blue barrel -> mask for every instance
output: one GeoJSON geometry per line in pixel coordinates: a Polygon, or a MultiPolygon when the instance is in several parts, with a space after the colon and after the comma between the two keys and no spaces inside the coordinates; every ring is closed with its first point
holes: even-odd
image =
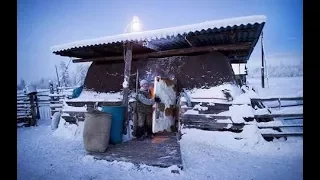
{"type": "Polygon", "coordinates": [[[103,106],[102,109],[103,112],[107,112],[112,114],[111,128],[110,131],[110,144],[117,144],[122,143],[123,127],[125,111],[126,107],[124,106],[103,106]]]}

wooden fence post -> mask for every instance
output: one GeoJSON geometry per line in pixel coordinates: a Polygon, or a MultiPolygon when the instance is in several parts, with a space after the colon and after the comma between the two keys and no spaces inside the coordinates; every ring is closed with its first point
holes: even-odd
{"type": "Polygon", "coordinates": [[[28,95],[30,99],[31,110],[31,114],[32,116],[30,122],[30,126],[36,126],[37,122],[37,108],[35,100],[36,96],[36,92],[35,92],[28,94],[28,95]]]}

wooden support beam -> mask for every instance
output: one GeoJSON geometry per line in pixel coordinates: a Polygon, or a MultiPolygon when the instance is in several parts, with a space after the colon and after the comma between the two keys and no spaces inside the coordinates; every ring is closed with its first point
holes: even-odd
{"type": "Polygon", "coordinates": [[[303,100],[303,97],[285,97],[281,98],[251,98],[251,101],[261,101],[259,102],[264,101],[279,101],[277,100],[284,101],[290,101],[303,100]]]}
{"type": "Polygon", "coordinates": [[[277,132],[273,133],[262,133],[262,136],[265,137],[277,137],[292,136],[303,136],[303,132],[280,132],[276,133],[277,132]]]}
{"type": "MultiPolygon", "coordinates": [[[[224,45],[214,46],[198,47],[194,47],[182,49],[178,49],[162,51],[147,53],[141,54],[137,54],[132,56],[132,59],[147,58],[158,58],[174,56],[186,55],[196,53],[205,53],[215,51],[220,51],[241,50],[247,50],[251,47],[250,43],[240,43],[242,44],[232,45],[224,45]]],[[[79,59],[75,59],[74,58],[73,63],[83,62],[100,61],[104,61],[121,60],[125,57],[121,56],[114,56],[112,57],[103,57],[97,58],[79,59]]]]}
{"type": "Polygon", "coordinates": [[[227,123],[228,119],[231,123],[233,123],[231,117],[229,116],[220,116],[216,115],[202,114],[183,114],[181,117],[181,121],[183,124],[196,123],[203,123],[207,122],[216,123],[219,121],[217,120],[225,120],[227,123]]]}
{"type": "Polygon", "coordinates": [[[254,115],[254,118],[258,119],[261,118],[278,118],[293,117],[303,117],[303,114],[264,114],[262,115],[254,115]]]}
{"type": "Polygon", "coordinates": [[[303,124],[290,124],[286,125],[258,125],[258,128],[262,128],[260,129],[267,128],[280,128],[295,127],[303,127],[303,124]]]}
{"type": "Polygon", "coordinates": [[[129,87],[130,78],[131,70],[132,55],[132,51],[133,43],[131,42],[126,42],[124,46],[124,55],[125,67],[124,72],[123,97],[123,106],[126,107],[124,118],[125,117],[123,128],[125,134],[126,131],[126,129],[128,122],[128,114],[127,109],[128,105],[129,87]]]}
{"type": "Polygon", "coordinates": [[[230,121],[231,122],[226,121],[222,122],[213,121],[208,119],[206,120],[186,121],[182,122],[183,126],[183,128],[195,128],[204,130],[217,131],[228,131],[237,132],[241,132],[245,124],[243,123],[233,123],[230,121]]]}
{"type": "MultiPolygon", "coordinates": [[[[132,58],[132,42],[129,42],[125,44],[124,59],[125,63],[124,76],[124,82],[130,83],[131,66],[132,58]]],[[[123,97],[123,104],[124,106],[128,106],[128,100],[129,88],[129,84],[127,86],[122,89],[124,90],[123,97]]]]}

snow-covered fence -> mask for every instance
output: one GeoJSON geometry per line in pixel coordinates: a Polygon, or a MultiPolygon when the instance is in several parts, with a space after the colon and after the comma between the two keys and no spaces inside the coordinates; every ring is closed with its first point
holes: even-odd
{"type": "Polygon", "coordinates": [[[269,108],[273,108],[278,107],[280,109],[282,107],[296,106],[303,105],[303,97],[278,97],[274,98],[252,98],[251,100],[252,104],[262,103],[275,101],[279,103],[278,104],[277,106],[269,106],[269,108]],[[285,101],[297,102],[301,102],[299,103],[281,103],[285,101]]]}
{"type": "MultiPolygon", "coordinates": [[[[58,88],[59,94],[50,94],[50,90],[48,89],[38,89],[36,95],[35,93],[34,103],[35,115],[34,119],[39,119],[46,120],[51,119],[52,114],[62,108],[63,100],[64,98],[69,97],[72,93],[72,87],[66,87],[68,88],[63,87],[65,88],[58,88]]],[[[32,109],[31,111],[32,106],[31,103],[30,98],[25,92],[19,91],[17,91],[17,123],[23,122],[25,124],[30,124],[31,121],[33,116],[32,115],[32,109]]]]}
{"type": "Polygon", "coordinates": [[[40,93],[37,96],[38,107],[39,111],[40,119],[45,120],[51,119],[51,113],[50,104],[49,91],[45,91],[40,93]]]}
{"type": "Polygon", "coordinates": [[[35,121],[41,119],[50,119],[50,116],[47,116],[51,114],[50,113],[50,109],[48,109],[49,104],[48,93],[45,92],[47,91],[40,91],[35,94],[31,96],[26,94],[22,92],[18,92],[17,97],[17,122],[30,125],[32,121],[31,120],[35,121]],[[32,100],[32,102],[30,98],[34,98],[32,100]],[[31,113],[33,112],[34,114],[31,113]]]}
{"type": "Polygon", "coordinates": [[[28,96],[24,94],[17,94],[17,120],[18,124],[20,122],[26,121],[26,120],[31,118],[31,109],[30,100],[28,96]]]}
{"type": "Polygon", "coordinates": [[[59,112],[62,109],[64,100],[70,98],[72,95],[73,88],[64,88],[63,90],[58,93],[50,94],[48,96],[50,99],[50,104],[51,114],[52,116],[55,112],[59,112]]]}
{"type": "Polygon", "coordinates": [[[280,137],[295,136],[303,136],[303,113],[302,109],[303,105],[303,97],[277,97],[275,98],[252,98],[251,101],[253,106],[256,110],[254,117],[258,123],[258,127],[263,137],[268,138],[280,137]],[[272,108],[278,108],[276,109],[270,109],[272,108]]]}

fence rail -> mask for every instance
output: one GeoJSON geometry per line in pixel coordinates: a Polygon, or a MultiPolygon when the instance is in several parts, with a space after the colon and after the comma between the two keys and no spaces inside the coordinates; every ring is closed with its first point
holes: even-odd
{"type": "Polygon", "coordinates": [[[22,93],[18,91],[17,94],[17,123],[19,123],[19,128],[21,122],[28,126],[31,125],[36,125],[37,121],[40,119],[46,120],[50,120],[53,114],[54,113],[60,111],[63,105],[64,99],[72,95],[72,91],[67,91],[73,89],[73,87],[69,87],[65,88],[58,88],[58,91],[54,92],[50,95],[50,89],[43,89],[39,90],[35,93],[29,94],[22,93]]]}
{"type": "MultiPolygon", "coordinates": [[[[293,113],[286,113],[266,114],[256,115],[254,116],[256,120],[258,123],[258,128],[262,130],[276,130],[279,132],[261,131],[262,136],[266,138],[282,137],[293,136],[303,136],[303,123],[303,113],[297,112],[299,113],[295,113],[291,112],[293,113]],[[269,122],[271,121],[283,121],[283,123],[275,125],[263,125],[259,123],[261,122],[269,122]],[[297,123],[291,120],[298,120],[296,119],[300,119],[301,121],[297,123]],[[292,123],[288,124],[284,121],[292,121],[290,122],[292,123]],[[290,131],[287,132],[281,132],[286,129],[290,131]]],[[[251,101],[253,107],[257,107],[261,109],[264,108],[279,108],[279,110],[282,108],[296,106],[303,106],[303,97],[276,97],[274,98],[252,98],[251,101]],[[268,106],[267,103],[272,101],[276,101],[278,105],[276,106],[274,105],[268,106]],[[288,104],[284,104],[283,101],[291,102],[288,104]],[[292,102],[296,102],[297,103],[292,103],[292,102]]]]}

